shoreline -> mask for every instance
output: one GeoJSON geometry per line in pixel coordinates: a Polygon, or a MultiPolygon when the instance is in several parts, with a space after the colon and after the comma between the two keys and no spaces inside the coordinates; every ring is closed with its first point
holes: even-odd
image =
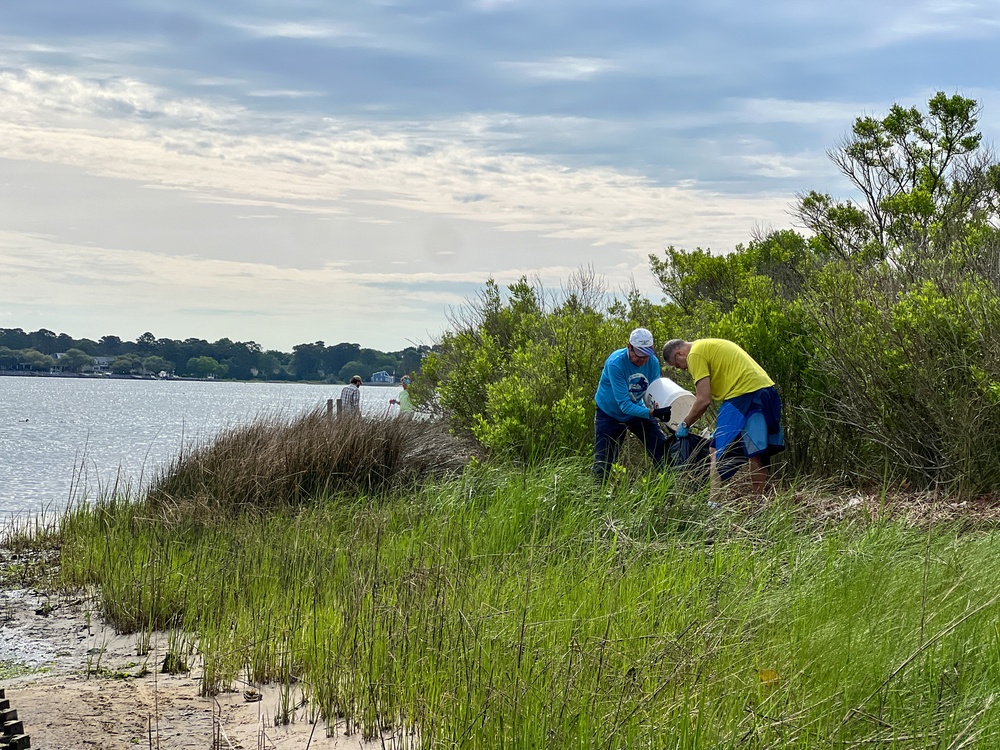
{"type": "MultiPolygon", "coordinates": [[[[164,382],[207,382],[234,383],[293,384],[318,385],[334,387],[344,387],[350,383],[333,383],[324,381],[306,380],[260,379],[252,379],[248,380],[220,378],[202,378],[183,376],[172,376],[163,378],[153,375],[120,374],[112,373],[77,373],[0,370],[0,377],[30,377],[72,379],[117,380],[134,380],[164,382]]],[[[398,382],[394,383],[372,382],[364,381],[362,387],[387,388],[401,388],[398,382]]]]}
{"type": "Polygon", "coordinates": [[[303,706],[294,710],[292,723],[276,726],[275,719],[287,698],[276,685],[237,684],[229,691],[213,696],[201,696],[201,665],[193,662],[189,671],[169,675],[161,670],[172,638],[167,632],[120,634],[100,620],[98,595],[93,592],[60,592],[41,582],[16,581],[19,567],[56,556],[54,552],[19,554],[0,548],[0,601],[4,636],[0,641],[0,685],[34,747],[56,750],[73,750],[85,746],[108,748],[157,747],[162,749],[201,747],[228,749],[258,747],[291,750],[308,747],[324,750],[396,746],[398,739],[388,736],[368,742],[344,734],[342,727],[330,738],[322,722],[311,724],[312,714],[303,706]]]}

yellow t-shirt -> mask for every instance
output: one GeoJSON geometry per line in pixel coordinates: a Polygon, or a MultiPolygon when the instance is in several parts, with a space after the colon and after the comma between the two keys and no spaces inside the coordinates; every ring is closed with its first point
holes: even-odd
{"type": "Polygon", "coordinates": [[[710,377],[710,388],[711,396],[714,401],[722,401],[774,385],[773,381],[762,368],[749,354],[736,344],[724,339],[700,339],[693,342],[687,359],[688,369],[695,383],[707,376],[710,377]]]}

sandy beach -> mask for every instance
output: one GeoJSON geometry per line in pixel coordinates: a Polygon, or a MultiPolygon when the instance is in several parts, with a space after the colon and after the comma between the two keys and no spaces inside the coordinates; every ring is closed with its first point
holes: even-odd
{"type": "Polygon", "coordinates": [[[277,688],[234,684],[234,691],[211,697],[199,696],[200,674],[196,668],[187,674],[171,675],[161,673],[167,634],[153,633],[147,653],[140,655],[136,635],[118,635],[95,616],[91,601],[81,597],[51,596],[33,589],[0,590],[0,617],[3,621],[0,642],[0,682],[34,748],[65,750],[84,748],[220,748],[264,749],[400,747],[393,737],[366,743],[358,736],[346,736],[340,731],[328,738],[322,723],[311,724],[305,708],[299,708],[292,724],[274,726],[280,698],[277,688]]]}

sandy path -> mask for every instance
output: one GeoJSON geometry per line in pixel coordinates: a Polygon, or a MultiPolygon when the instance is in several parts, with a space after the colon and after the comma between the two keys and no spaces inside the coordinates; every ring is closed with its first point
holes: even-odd
{"type": "Polygon", "coordinates": [[[165,634],[154,634],[148,655],[138,657],[136,636],[119,636],[95,619],[84,600],[50,598],[31,590],[0,590],[0,682],[30,737],[32,747],[53,750],[104,748],[237,748],[248,750],[307,748],[326,749],[400,747],[394,740],[364,743],[356,736],[327,737],[323,726],[310,724],[303,710],[289,726],[275,727],[273,718],[279,707],[277,688],[264,688],[260,701],[248,702],[241,691],[208,698],[199,697],[199,674],[168,675],[157,673],[165,655],[165,634]]]}

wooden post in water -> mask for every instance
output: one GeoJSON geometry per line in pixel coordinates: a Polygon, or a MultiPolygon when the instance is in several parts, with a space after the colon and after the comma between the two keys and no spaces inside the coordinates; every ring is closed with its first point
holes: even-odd
{"type": "Polygon", "coordinates": [[[333,399],[327,399],[326,404],[326,416],[331,419],[333,415],[333,399]]]}

